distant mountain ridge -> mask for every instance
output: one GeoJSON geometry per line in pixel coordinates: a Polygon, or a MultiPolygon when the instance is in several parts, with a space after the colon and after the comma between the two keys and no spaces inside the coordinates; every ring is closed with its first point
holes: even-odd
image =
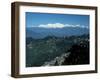
{"type": "Polygon", "coordinates": [[[26,37],[31,37],[35,39],[44,38],[48,36],[54,36],[58,37],[71,36],[77,36],[85,34],[89,34],[89,29],[87,28],[75,27],[71,27],[57,28],[47,28],[33,27],[27,27],[26,30],[26,37]]]}

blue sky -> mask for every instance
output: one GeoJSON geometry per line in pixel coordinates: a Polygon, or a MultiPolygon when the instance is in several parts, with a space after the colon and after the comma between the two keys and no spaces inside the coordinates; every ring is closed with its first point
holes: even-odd
{"type": "Polygon", "coordinates": [[[80,15],[66,14],[58,14],[44,13],[40,13],[26,12],[26,27],[37,27],[52,28],[56,28],[71,27],[84,27],[88,28],[89,26],[89,15],[80,15]]]}

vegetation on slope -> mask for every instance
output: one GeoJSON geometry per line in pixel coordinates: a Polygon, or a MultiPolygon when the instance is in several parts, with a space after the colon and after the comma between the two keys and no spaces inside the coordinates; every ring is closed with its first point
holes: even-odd
{"type": "Polygon", "coordinates": [[[56,62],[56,63],[55,63],[49,66],[63,65],[67,65],[82,64],[88,64],[89,62],[89,35],[80,35],[82,36],[78,36],[64,37],[60,37],[50,36],[46,37],[43,39],[35,39],[31,38],[31,37],[26,39],[26,67],[42,66],[43,65],[47,62],[51,62],[50,63],[54,60],[56,60],[55,62],[56,62]],[[60,60],[60,59],[56,59],[54,58],[61,57],[63,55],[67,55],[69,53],[71,54],[66,57],[62,58],[61,59],[63,60],[60,64],[58,63],[57,62],[57,60],[60,60]]]}

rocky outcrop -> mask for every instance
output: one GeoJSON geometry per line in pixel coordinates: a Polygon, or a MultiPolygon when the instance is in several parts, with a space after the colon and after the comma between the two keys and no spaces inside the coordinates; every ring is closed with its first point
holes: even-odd
{"type": "Polygon", "coordinates": [[[82,42],[84,41],[79,42],[81,43],[75,44],[67,51],[69,52],[64,53],[60,56],[55,58],[54,60],[47,62],[44,63],[43,66],[54,66],[67,65],[77,65],[81,64],[79,65],[84,64],[89,64],[90,60],[89,62],[89,42],[87,41],[82,42]]]}
{"type": "Polygon", "coordinates": [[[46,62],[41,66],[58,66],[62,65],[62,64],[68,56],[69,56],[70,52],[66,53],[65,53],[60,56],[55,58],[55,59],[48,62],[46,62]]]}

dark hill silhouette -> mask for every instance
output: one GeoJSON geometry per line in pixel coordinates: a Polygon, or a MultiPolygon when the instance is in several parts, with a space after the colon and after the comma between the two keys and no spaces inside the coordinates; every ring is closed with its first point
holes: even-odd
{"type": "Polygon", "coordinates": [[[76,65],[81,64],[89,64],[89,42],[84,43],[86,42],[84,42],[80,44],[74,44],[69,51],[70,52],[70,56],[69,54],[68,58],[66,58],[64,62],[63,61],[62,65],[74,65],[78,64],[76,65]]]}

